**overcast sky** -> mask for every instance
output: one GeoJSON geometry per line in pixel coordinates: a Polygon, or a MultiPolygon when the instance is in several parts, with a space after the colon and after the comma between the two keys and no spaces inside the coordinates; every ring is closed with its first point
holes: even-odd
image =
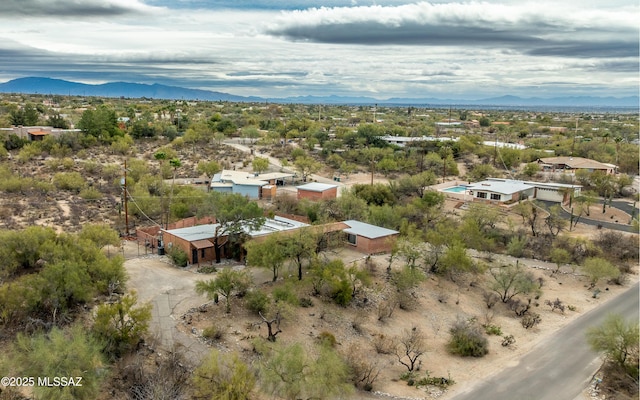
{"type": "Polygon", "coordinates": [[[264,97],[319,95],[361,95],[384,99],[392,97],[428,97],[476,99],[495,96],[548,97],[566,95],[626,96],[639,94],[639,32],[640,8],[637,0],[513,0],[412,2],[396,0],[254,1],[162,0],[0,0],[0,82],[27,76],[51,77],[89,83],[116,81],[158,83],[264,97]]]}

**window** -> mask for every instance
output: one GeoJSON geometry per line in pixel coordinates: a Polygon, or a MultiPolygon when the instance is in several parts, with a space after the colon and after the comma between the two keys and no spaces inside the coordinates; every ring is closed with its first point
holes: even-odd
{"type": "Polygon", "coordinates": [[[205,258],[205,248],[201,249],[201,257],[204,258],[205,258]]]}
{"type": "Polygon", "coordinates": [[[356,245],[357,243],[357,236],[354,234],[348,234],[347,237],[348,242],[353,245],[356,245]]]}
{"type": "Polygon", "coordinates": [[[477,194],[477,198],[479,198],[486,199],[487,197],[487,193],[485,192],[478,192],[477,194]]]}
{"type": "Polygon", "coordinates": [[[499,194],[492,193],[490,198],[492,199],[490,200],[501,200],[501,195],[499,194]]]}

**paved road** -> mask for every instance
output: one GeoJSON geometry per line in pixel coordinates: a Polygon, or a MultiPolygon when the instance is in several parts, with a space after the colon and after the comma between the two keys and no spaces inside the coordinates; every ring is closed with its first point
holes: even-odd
{"type": "MultiPolygon", "coordinates": [[[[596,226],[600,225],[604,228],[612,230],[635,233],[639,233],[632,225],[628,225],[616,223],[611,223],[603,221],[598,221],[594,220],[581,216],[578,223],[580,223],[592,226],[596,226]]],[[[613,206],[627,212],[627,209],[631,210],[632,206],[628,205],[628,203],[622,201],[616,202],[615,200],[613,206]]],[[[536,200],[543,205],[545,210],[554,205],[558,205],[557,202],[546,201],[536,200]]],[[[570,221],[570,213],[563,209],[561,209],[560,213],[563,218],[570,221]]]]}
{"type": "Polygon", "coordinates": [[[572,400],[579,396],[601,364],[599,355],[591,351],[586,342],[585,333],[588,328],[600,324],[609,313],[618,313],[628,318],[638,319],[639,310],[639,285],[635,284],[631,289],[580,317],[543,342],[522,358],[517,365],[504,370],[486,381],[456,396],[453,400],[572,400]]]}

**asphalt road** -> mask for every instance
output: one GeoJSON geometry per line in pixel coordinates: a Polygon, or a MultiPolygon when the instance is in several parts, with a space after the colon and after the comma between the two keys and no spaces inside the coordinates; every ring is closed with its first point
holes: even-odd
{"type": "Polygon", "coordinates": [[[585,334],[588,328],[601,324],[608,313],[616,313],[631,319],[638,319],[639,311],[639,285],[635,284],[631,289],[583,315],[541,343],[519,361],[517,365],[504,370],[478,385],[456,396],[452,400],[573,400],[579,396],[601,364],[600,355],[591,351],[586,341],[585,334]]]}
{"type": "MultiPolygon", "coordinates": [[[[639,233],[632,225],[628,225],[617,223],[611,223],[603,221],[598,221],[587,218],[585,216],[581,216],[578,223],[593,226],[597,226],[599,225],[607,229],[620,231],[634,233],[639,233]]],[[[626,202],[622,201],[614,201],[613,206],[626,212],[630,213],[633,208],[633,206],[626,202]]],[[[556,202],[538,200],[539,203],[543,204],[544,208],[548,210],[551,206],[559,204],[556,202]]],[[[560,209],[560,214],[565,220],[570,220],[570,213],[563,209],[560,209]]]]}

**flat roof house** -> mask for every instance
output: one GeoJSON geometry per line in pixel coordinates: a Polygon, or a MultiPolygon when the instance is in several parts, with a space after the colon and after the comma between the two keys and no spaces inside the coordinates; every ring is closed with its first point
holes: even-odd
{"type": "Polygon", "coordinates": [[[224,170],[213,176],[210,186],[211,190],[224,193],[238,193],[252,199],[259,199],[263,197],[263,188],[270,185],[268,197],[273,197],[273,187],[276,185],[283,185],[288,177],[292,179],[296,175],[292,173],[283,173],[279,172],[260,174],[260,175],[244,171],[224,170]]]}
{"type": "Polygon", "coordinates": [[[496,203],[500,203],[515,202],[528,197],[533,197],[535,193],[535,186],[521,181],[509,180],[488,180],[490,179],[468,185],[466,189],[468,193],[472,196],[474,201],[482,201],[496,203]]]}
{"type": "MultiPolygon", "coordinates": [[[[190,264],[196,264],[215,260],[215,253],[214,244],[215,230],[218,224],[203,224],[180,229],[162,230],[162,234],[164,246],[168,248],[178,247],[186,253],[190,264]]],[[[265,236],[272,233],[288,231],[308,226],[308,224],[275,215],[274,219],[266,219],[264,225],[257,230],[252,230],[246,229],[245,232],[249,237],[254,238],[265,236]]],[[[219,243],[223,243],[222,248],[222,256],[229,258],[233,255],[234,250],[225,238],[219,238],[219,243]]]]}
{"type": "Polygon", "coordinates": [[[369,224],[354,220],[348,220],[342,222],[349,227],[342,230],[347,234],[347,241],[359,251],[368,254],[373,254],[390,252],[399,234],[397,231],[369,224]]]}
{"type": "Polygon", "coordinates": [[[338,186],[333,184],[329,184],[314,182],[306,184],[297,187],[297,200],[303,199],[316,200],[328,199],[332,199],[337,197],[337,192],[338,186]]]}
{"type": "Polygon", "coordinates": [[[599,171],[603,171],[608,174],[616,174],[617,166],[610,164],[603,163],[590,159],[580,157],[560,156],[556,157],[541,158],[537,160],[538,164],[542,167],[543,171],[552,172],[559,172],[574,173],[578,170],[585,170],[589,172],[599,171]]]}

